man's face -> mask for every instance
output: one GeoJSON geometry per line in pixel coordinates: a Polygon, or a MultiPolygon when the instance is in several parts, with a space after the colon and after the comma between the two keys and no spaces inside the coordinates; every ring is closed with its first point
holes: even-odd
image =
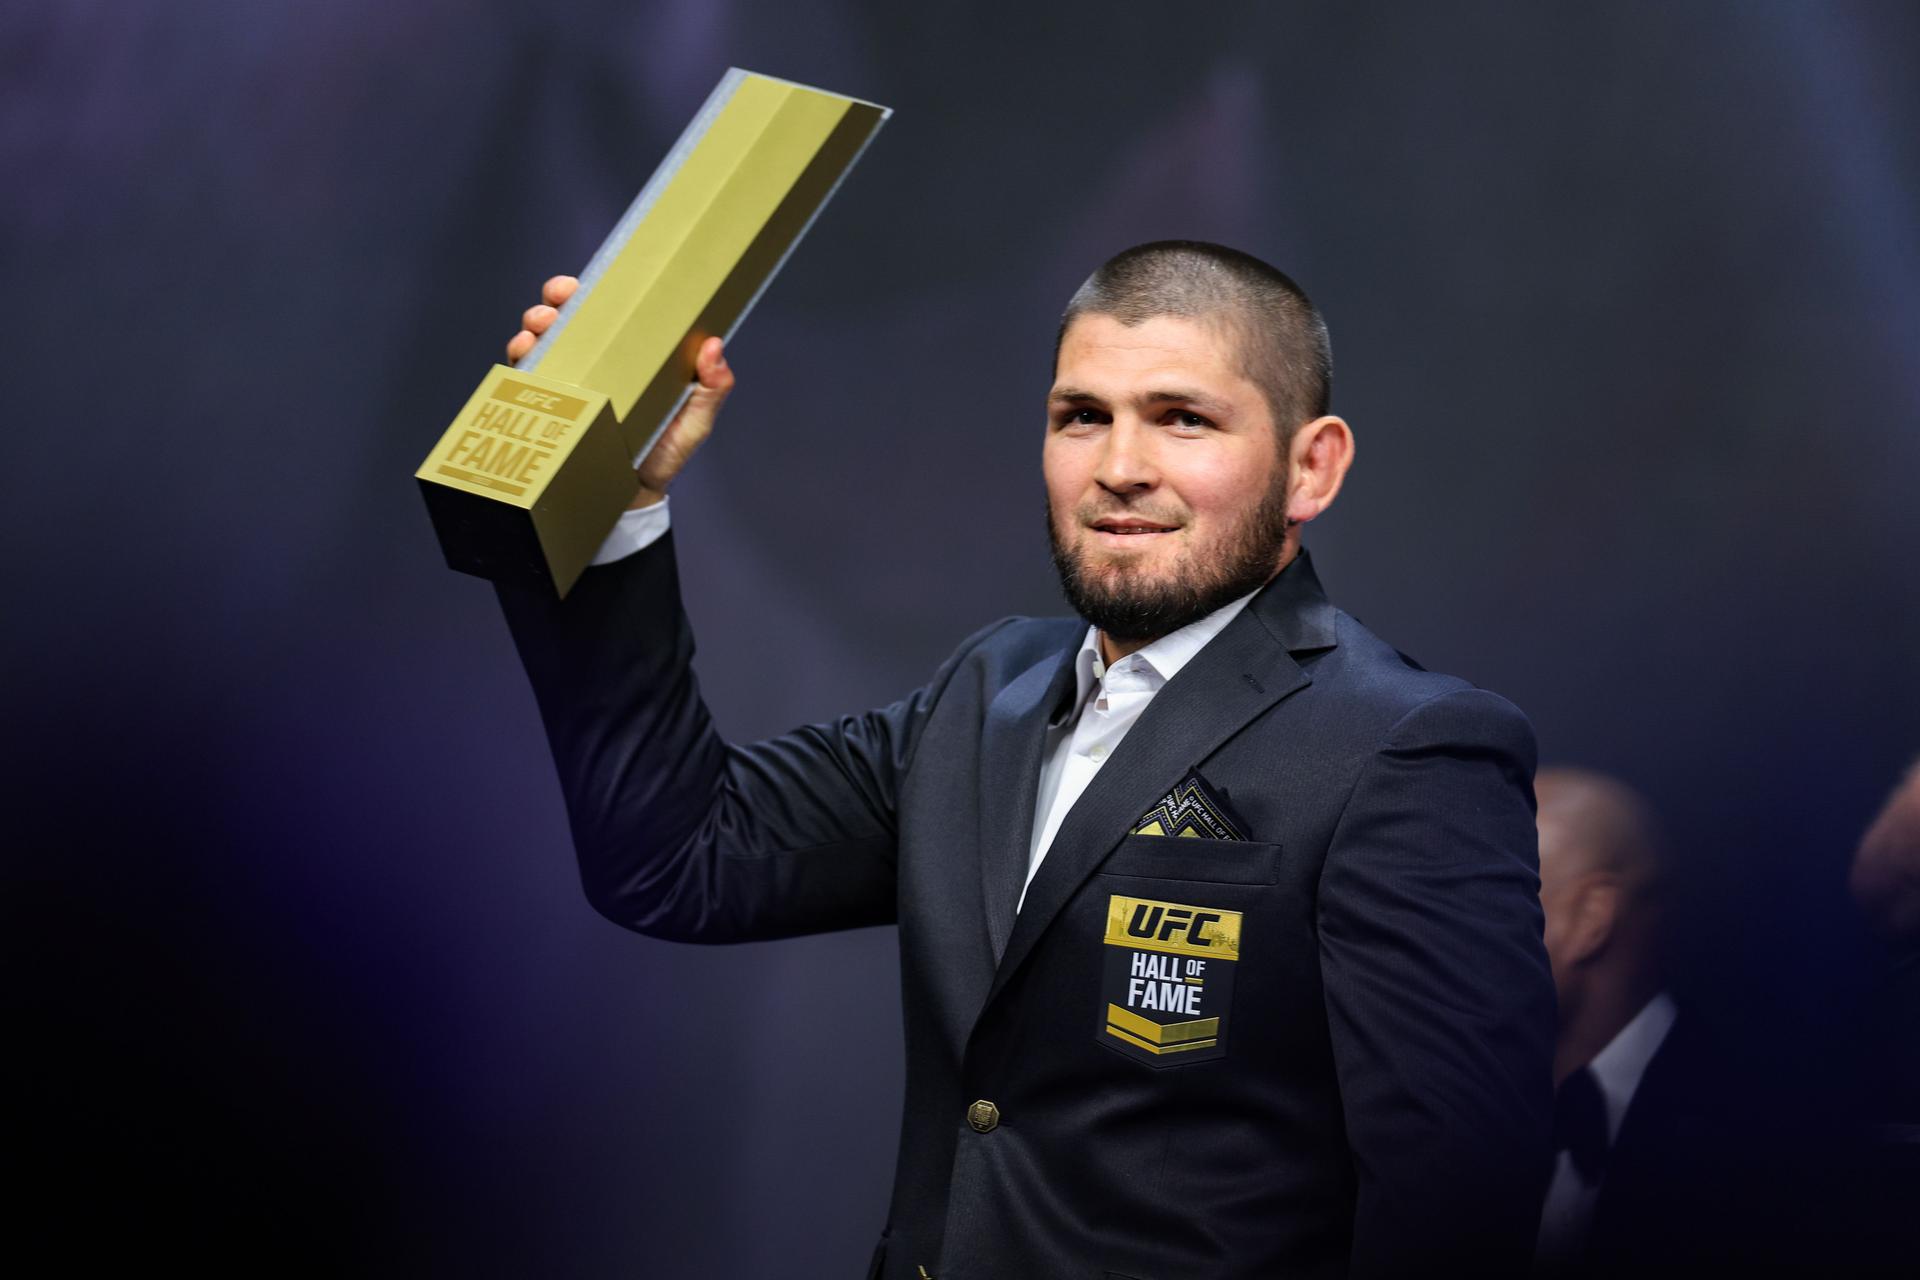
{"type": "Polygon", "coordinates": [[[1266,398],[1237,368],[1232,337],[1216,326],[1164,315],[1129,328],[1107,315],[1085,314],[1073,321],[1061,343],[1043,457],[1053,555],[1069,600],[1080,613],[1116,640],[1147,640],[1169,633],[1265,583],[1281,567],[1287,544],[1285,455],[1266,398]]]}

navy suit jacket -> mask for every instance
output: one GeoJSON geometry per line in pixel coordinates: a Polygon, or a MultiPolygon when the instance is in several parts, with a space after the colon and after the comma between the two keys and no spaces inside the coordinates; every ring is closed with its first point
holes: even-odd
{"type": "Polygon", "coordinates": [[[872,1274],[888,1277],[1202,1277],[1432,1274],[1454,1265],[1519,1273],[1528,1261],[1548,1160],[1555,1005],[1541,934],[1529,723],[1500,697],[1417,667],[1327,601],[1304,552],[1160,691],[1069,813],[1020,906],[1047,723],[1071,701],[1082,621],[1006,619],[966,639],[923,688],[888,707],[742,747],[718,737],[697,689],[670,537],[618,563],[589,570],[564,602],[503,589],[502,600],[552,740],[588,898],[610,920],[657,938],[720,943],[898,922],[907,1052],[906,1111],[892,1203],[872,1274]],[[1238,922],[1237,955],[1207,970],[1217,1038],[1204,1053],[1151,1052],[1114,1034],[1113,919],[1142,903],[1238,922]],[[1249,839],[1233,841],[1130,834],[1144,812],[1195,772],[1234,813],[1249,839]],[[979,1100],[993,1102],[998,1122],[981,1132],[979,1100]]]}

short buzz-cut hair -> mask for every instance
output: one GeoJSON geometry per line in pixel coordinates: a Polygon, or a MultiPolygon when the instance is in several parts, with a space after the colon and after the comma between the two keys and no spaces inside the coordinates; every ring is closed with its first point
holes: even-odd
{"type": "Polygon", "coordinates": [[[1236,341],[1241,372],[1264,393],[1284,442],[1300,426],[1329,412],[1332,374],[1330,344],[1326,324],[1306,294],[1290,277],[1260,259],[1231,248],[1202,241],[1166,240],[1129,247],[1103,264],[1080,286],[1067,305],[1056,336],[1055,365],[1066,332],[1075,319],[1089,313],[1110,316],[1129,328],[1162,315],[1221,325],[1236,341]]]}

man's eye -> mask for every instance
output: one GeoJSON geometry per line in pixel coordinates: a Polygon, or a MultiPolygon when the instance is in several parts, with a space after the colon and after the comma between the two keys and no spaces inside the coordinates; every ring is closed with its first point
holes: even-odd
{"type": "Polygon", "coordinates": [[[1099,411],[1087,408],[1070,411],[1062,420],[1062,425],[1099,425],[1104,419],[1099,411]]]}
{"type": "Polygon", "coordinates": [[[1188,411],[1176,411],[1170,416],[1175,424],[1183,428],[1198,430],[1209,428],[1213,425],[1210,420],[1196,413],[1188,411]]]}

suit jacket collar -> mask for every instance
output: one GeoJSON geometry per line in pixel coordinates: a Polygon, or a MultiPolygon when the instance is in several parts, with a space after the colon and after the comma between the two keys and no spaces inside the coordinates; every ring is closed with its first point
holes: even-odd
{"type": "Polygon", "coordinates": [[[1195,765],[1261,712],[1311,681],[1291,655],[1335,646],[1335,616],[1304,550],[1160,691],[1066,817],[1015,916],[1027,866],[1045,733],[1051,714],[1074,687],[1073,642],[1014,679],[989,706],[982,737],[982,880],[988,932],[999,965],[989,999],[1005,985],[1058,912],[1142,813],[1182,780],[1195,765]]]}
{"type": "Polygon", "coordinates": [[[1313,567],[1309,553],[1302,547],[1293,561],[1257,594],[1247,610],[1258,618],[1276,642],[1292,654],[1336,647],[1336,609],[1328,599],[1313,567]]]}
{"type": "Polygon", "coordinates": [[[1075,685],[1075,658],[1079,646],[1071,644],[1047,656],[1010,682],[989,704],[982,732],[979,803],[981,846],[980,869],[984,909],[993,958],[996,963],[1006,947],[1027,869],[1043,753],[1048,727],[1071,698],[1075,685]]]}
{"type": "MultiPolygon", "coordinates": [[[[1150,667],[1163,683],[1176,675],[1251,602],[1257,590],[1236,599],[1198,621],[1143,646],[1130,656],[1150,667]]],[[[1090,694],[1105,668],[1100,655],[1099,631],[1089,625],[1079,648],[1072,655],[1074,678],[1074,697],[1054,708],[1049,719],[1049,728],[1060,727],[1073,719],[1090,694]]]]}

